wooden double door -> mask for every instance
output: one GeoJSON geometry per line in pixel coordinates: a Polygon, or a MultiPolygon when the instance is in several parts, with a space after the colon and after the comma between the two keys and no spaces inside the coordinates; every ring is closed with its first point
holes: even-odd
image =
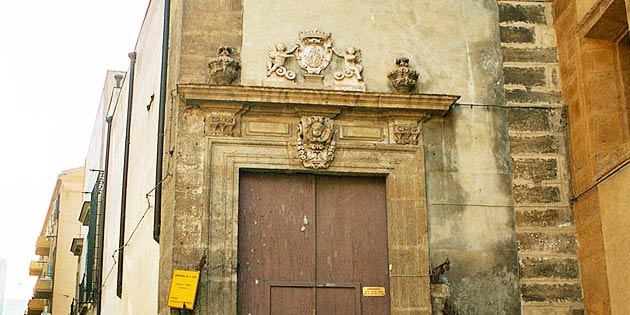
{"type": "Polygon", "coordinates": [[[239,199],[238,276],[238,315],[389,315],[389,290],[385,182],[383,177],[333,176],[255,172],[242,172],[240,176],[239,199]]]}

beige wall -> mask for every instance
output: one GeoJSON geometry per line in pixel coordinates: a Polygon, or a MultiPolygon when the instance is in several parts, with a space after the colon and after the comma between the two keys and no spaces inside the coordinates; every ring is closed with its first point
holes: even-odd
{"type": "Polygon", "coordinates": [[[601,213],[602,229],[605,253],[607,264],[607,275],[609,287],[611,310],[611,314],[628,314],[630,307],[630,303],[628,300],[628,292],[630,292],[630,269],[628,266],[628,261],[630,257],[628,250],[630,242],[630,233],[628,233],[628,225],[630,221],[630,194],[628,193],[630,188],[630,169],[626,167],[608,180],[603,182],[599,188],[599,206],[601,213]]]}
{"type": "Polygon", "coordinates": [[[126,77],[117,102],[110,107],[108,115],[113,115],[107,191],[103,274],[104,278],[112,270],[104,285],[102,314],[156,314],[159,252],[159,244],[153,241],[153,196],[149,197],[150,205],[145,194],[152,192],[154,185],[160,71],[162,20],[162,1],[152,1],[144,21],[135,49],[137,56],[133,101],[131,129],[125,234],[124,240],[129,243],[124,252],[124,269],[122,298],[116,297],[117,267],[121,205],[121,188],[123,168],[125,132],[126,127],[129,86],[129,76],[126,77]],[[131,235],[136,226],[135,234],[131,235]]]}
{"type": "Polygon", "coordinates": [[[56,196],[54,195],[50,206],[53,208],[57,195],[59,199],[59,214],[56,231],[56,240],[52,244],[56,247],[55,266],[53,283],[52,310],[52,315],[66,315],[70,313],[70,306],[75,293],[75,284],[77,265],[77,258],[70,250],[73,238],[79,236],[81,232],[81,224],[77,219],[82,204],[84,175],[83,168],[78,168],[70,170],[61,173],[58,178],[60,182],[59,189],[55,191],[56,196]]]}
{"type": "MultiPolygon", "coordinates": [[[[368,92],[393,92],[387,77],[388,72],[394,69],[396,57],[409,56],[411,66],[420,73],[419,90],[424,93],[432,93],[462,95],[462,103],[484,103],[488,91],[492,91],[500,84],[486,75],[480,67],[492,66],[494,51],[485,43],[495,35],[497,26],[496,16],[487,13],[493,9],[493,4],[487,1],[470,1],[450,0],[437,2],[422,0],[390,1],[373,0],[367,1],[353,0],[340,2],[336,1],[267,1],[245,0],[243,18],[242,85],[260,85],[264,81],[269,47],[281,41],[291,48],[300,31],[316,29],[331,33],[335,47],[340,51],[350,46],[360,48],[363,54],[364,78],[368,92]],[[488,65],[479,64],[478,60],[485,57],[488,65]]],[[[339,69],[343,65],[339,62],[329,65],[328,74],[339,69]]]]}

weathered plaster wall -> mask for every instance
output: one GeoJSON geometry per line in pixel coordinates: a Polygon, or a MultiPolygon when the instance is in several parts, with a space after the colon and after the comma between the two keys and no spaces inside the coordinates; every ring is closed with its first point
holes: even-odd
{"type": "Polygon", "coordinates": [[[427,177],[427,200],[429,212],[430,244],[432,263],[438,264],[448,257],[451,262],[451,269],[446,275],[451,284],[453,304],[461,314],[519,314],[518,270],[514,229],[514,218],[510,182],[510,168],[505,111],[501,109],[462,106],[451,109],[447,117],[426,122],[424,130],[427,177]]]}
{"type": "Polygon", "coordinates": [[[321,1],[315,3],[306,0],[290,1],[265,1],[245,0],[244,5],[243,22],[242,75],[241,84],[246,85],[262,85],[266,75],[265,71],[268,59],[268,51],[271,45],[281,42],[290,47],[298,37],[298,31],[317,29],[332,33],[333,42],[339,51],[353,45],[363,51],[364,78],[368,91],[392,92],[386,74],[394,68],[396,57],[409,56],[411,66],[420,72],[420,90],[424,93],[435,93],[461,95],[464,103],[483,102],[487,92],[498,88],[496,77],[482,75],[495,63],[497,52],[496,46],[484,44],[488,39],[495,36],[496,18],[494,1],[460,1],[456,0],[440,1],[415,0],[397,1],[321,1]]]}
{"type": "Polygon", "coordinates": [[[129,167],[124,241],[127,245],[124,249],[124,267],[122,298],[116,297],[119,231],[121,210],[121,188],[123,168],[125,135],[130,77],[126,77],[119,96],[109,109],[107,114],[113,116],[110,153],[109,176],[107,184],[107,205],[105,227],[103,277],[107,277],[103,285],[103,314],[156,314],[159,276],[159,245],[153,239],[153,199],[152,195],[154,184],[157,125],[160,70],[163,1],[151,1],[135,49],[137,57],[132,105],[131,122],[129,167]]]}
{"type": "Polygon", "coordinates": [[[467,36],[460,40],[472,42],[480,55],[466,51],[462,54],[470,64],[468,76],[461,78],[475,94],[475,98],[463,99],[445,118],[435,118],[425,124],[424,132],[427,175],[427,201],[429,209],[430,242],[432,261],[435,265],[448,257],[452,266],[446,277],[451,281],[452,301],[456,310],[463,314],[519,314],[518,270],[514,229],[514,213],[510,182],[511,175],[507,129],[504,94],[502,90],[502,67],[498,26],[498,8],[495,1],[486,1],[484,10],[477,13],[487,21],[487,26],[481,26],[485,37],[474,36],[479,32],[478,26],[462,25],[466,31],[467,36]]]}

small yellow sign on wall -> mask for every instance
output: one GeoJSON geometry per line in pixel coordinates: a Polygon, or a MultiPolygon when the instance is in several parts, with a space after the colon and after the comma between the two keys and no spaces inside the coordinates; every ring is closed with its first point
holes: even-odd
{"type": "Polygon", "coordinates": [[[168,307],[181,309],[185,308],[191,310],[194,308],[196,294],[199,278],[199,271],[187,270],[174,270],[168,299],[168,307]]]}
{"type": "Polygon", "coordinates": [[[386,291],[384,287],[364,287],[363,286],[362,291],[364,297],[382,297],[386,295],[386,291]]]}

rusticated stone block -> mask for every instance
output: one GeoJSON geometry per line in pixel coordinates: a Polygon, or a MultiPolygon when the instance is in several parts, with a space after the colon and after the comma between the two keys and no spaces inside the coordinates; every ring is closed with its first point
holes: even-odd
{"type": "Polygon", "coordinates": [[[548,227],[572,224],[573,220],[570,209],[564,209],[554,208],[552,209],[542,209],[520,210],[516,210],[516,225],[519,227],[548,227]]]}
{"type": "Polygon", "coordinates": [[[532,203],[536,204],[541,203],[553,203],[561,201],[560,191],[559,187],[553,186],[545,186],[515,185],[513,188],[514,198],[517,203],[521,204],[528,203],[532,203]]]}
{"type": "Polygon", "coordinates": [[[559,253],[572,254],[577,252],[577,244],[575,236],[570,234],[556,233],[528,232],[523,232],[521,233],[517,233],[517,244],[519,251],[547,252],[552,253],[559,253]]]}
{"type": "Polygon", "coordinates": [[[500,29],[500,34],[501,42],[508,43],[533,43],[535,40],[535,32],[533,28],[508,26],[501,26],[500,29]]]}
{"type": "Polygon", "coordinates": [[[508,126],[511,131],[546,131],[550,129],[550,110],[546,109],[533,108],[531,109],[512,109],[508,111],[508,126]]]}
{"type": "Polygon", "coordinates": [[[545,92],[539,91],[533,91],[518,89],[506,89],[506,99],[509,101],[519,103],[541,103],[560,104],[562,100],[562,94],[558,91],[545,92]]]}
{"type": "Polygon", "coordinates": [[[545,154],[552,153],[559,153],[560,144],[558,139],[551,135],[547,135],[543,136],[510,136],[510,149],[512,154],[535,153],[541,153],[545,154]]]}
{"type": "Polygon", "coordinates": [[[512,165],[515,178],[530,180],[537,183],[546,180],[556,179],[558,175],[558,163],[556,159],[515,159],[512,165]]]}
{"type": "Polygon", "coordinates": [[[549,63],[553,63],[558,61],[557,50],[554,48],[524,48],[502,47],[503,61],[506,62],[534,62],[549,63]]]}
{"type": "Polygon", "coordinates": [[[509,3],[499,2],[499,16],[500,22],[523,22],[537,24],[546,24],[545,6],[533,5],[514,5],[509,3]]]}
{"type": "Polygon", "coordinates": [[[523,301],[530,302],[579,302],[582,298],[582,292],[579,284],[528,284],[526,283],[522,285],[522,295],[523,301]]]}
{"type": "Polygon", "coordinates": [[[569,258],[565,259],[542,257],[527,257],[520,260],[521,274],[522,278],[550,278],[571,279],[580,277],[579,276],[578,260],[569,258]]]}
{"type": "Polygon", "coordinates": [[[546,78],[545,71],[544,67],[504,67],[505,83],[508,84],[513,84],[529,86],[544,86],[546,78]]]}

